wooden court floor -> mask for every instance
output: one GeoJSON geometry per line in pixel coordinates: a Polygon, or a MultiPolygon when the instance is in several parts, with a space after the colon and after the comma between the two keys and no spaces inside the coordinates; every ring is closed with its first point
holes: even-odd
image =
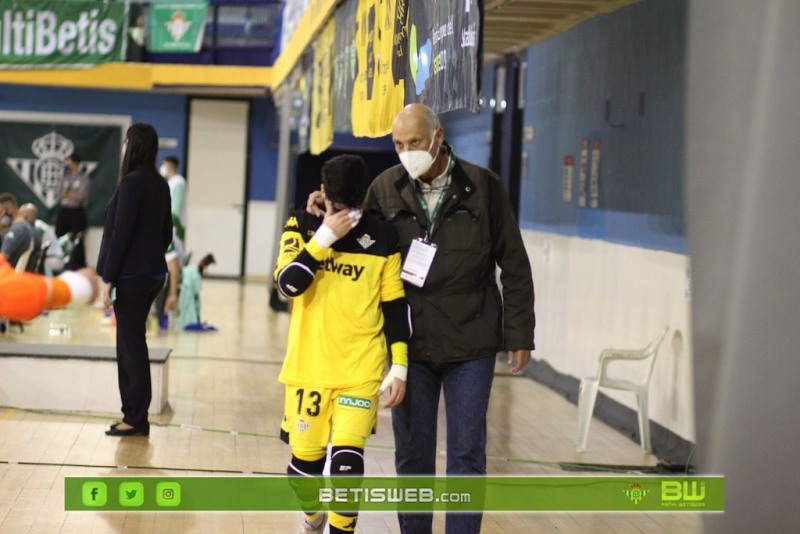
{"type": "MultiPolygon", "coordinates": [[[[268,310],[265,284],[206,280],[202,296],[202,318],[220,329],[214,333],[148,331],[149,346],[171,348],[169,376],[169,407],[165,413],[151,418],[151,436],[122,438],[104,436],[104,431],[120,414],[72,413],[0,407],[0,533],[136,533],[141,532],[286,533],[299,532],[298,514],[238,513],[64,512],[64,478],[70,476],[227,476],[239,474],[283,473],[289,457],[289,448],[278,439],[282,407],[282,387],[276,380],[284,350],[289,316],[268,310]]],[[[529,379],[511,375],[503,362],[498,363],[489,409],[488,472],[496,474],[567,474],[558,463],[585,463],[644,466],[656,465],[658,458],[643,452],[637,444],[596,420],[592,425],[587,453],[575,453],[574,442],[577,408],[558,394],[529,379]]],[[[510,513],[484,515],[483,533],[565,532],[570,533],[689,533],[702,531],[699,515],[683,513],[510,513]]],[[[94,308],[55,311],[30,323],[23,334],[14,331],[1,337],[3,341],[114,346],[114,327],[105,322],[102,310],[94,308]],[[69,323],[72,335],[49,335],[49,323],[69,323]]],[[[394,474],[390,415],[385,409],[380,413],[378,433],[369,441],[366,453],[367,474],[394,474]]],[[[358,533],[399,533],[394,514],[361,514],[358,533]]],[[[440,418],[440,472],[445,465],[443,405],[440,418]]],[[[444,532],[444,516],[435,516],[434,532],[444,532]]]]}

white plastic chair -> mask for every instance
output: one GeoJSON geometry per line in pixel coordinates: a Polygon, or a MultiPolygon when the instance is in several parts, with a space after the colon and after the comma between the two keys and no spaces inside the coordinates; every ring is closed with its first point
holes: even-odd
{"type": "Polygon", "coordinates": [[[604,387],[635,392],[637,397],[639,430],[642,448],[649,452],[652,451],[650,437],[650,424],[648,410],[648,391],[656,356],[660,346],[668,331],[668,325],[653,341],[644,348],[635,350],[627,349],[604,349],[600,355],[597,376],[583,378],[580,383],[578,401],[577,451],[581,452],[586,450],[589,427],[591,422],[599,386],[604,387]],[[608,364],[613,361],[637,361],[640,366],[644,366],[644,373],[641,381],[636,382],[609,377],[607,371],[608,364]]]}

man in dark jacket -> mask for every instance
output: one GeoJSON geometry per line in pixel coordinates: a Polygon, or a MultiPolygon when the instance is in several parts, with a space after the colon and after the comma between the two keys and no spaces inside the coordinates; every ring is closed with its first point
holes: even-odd
{"type": "MultiPolygon", "coordinates": [[[[516,374],[529,362],[534,345],[534,290],[529,260],[507,195],[497,177],[490,171],[458,158],[445,142],[443,129],[434,111],[422,104],[412,104],[403,109],[393,121],[392,136],[401,163],[378,176],[370,187],[364,209],[385,218],[398,230],[403,261],[402,275],[412,312],[414,329],[409,348],[409,368],[406,399],[393,409],[393,425],[396,447],[396,469],[401,475],[435,474],[437,421],[440,392],[444,391],[447,425],[447,475],[480,475],[486,472],[486,416],[497,351],[505,350],[516,374]],[[494,275],[498,265],[501,270],[502,297],[494,275]]],[[[475,533],[480,532],[481,514],[447,514],[446,532],[475,533]]],[[[402,533],[431,533],[432,514],[398,514],[402,533]]],[[[313,194],[308,205],[309,211],[319,210],[313,194]]]]}

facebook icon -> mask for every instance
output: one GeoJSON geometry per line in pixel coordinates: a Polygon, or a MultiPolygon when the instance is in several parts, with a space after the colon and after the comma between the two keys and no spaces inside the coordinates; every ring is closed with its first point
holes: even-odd
{"type": "Polygon", "coordinates": [[[105,483],[97,481],[99,482],[85,482],[82,486],[82,504],[87,507],[100,507],[105,506],[107,499],[107,487],[105,483]]]}

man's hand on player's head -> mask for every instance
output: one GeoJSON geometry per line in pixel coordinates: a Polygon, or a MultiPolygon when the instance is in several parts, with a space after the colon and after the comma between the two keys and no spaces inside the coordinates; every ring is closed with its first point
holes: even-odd
{"type": "Polygon", "coordinates": [[[320,217],[325,215],[325,209],[324,197],[322,191],[318,190],[312,192],[309,196],[307,200],[306,211],[313,216],[320,217]]]}

